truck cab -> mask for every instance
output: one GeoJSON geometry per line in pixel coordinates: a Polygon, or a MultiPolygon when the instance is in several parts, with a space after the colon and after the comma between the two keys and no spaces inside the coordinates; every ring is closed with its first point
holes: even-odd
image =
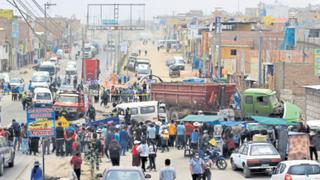
{"type": "Polygon", "coordinates": [[[295,105],[288,102],[283,102],[278,100],[276,96],[276,92],[269,89],[259,89],[252,88],[248,89],[243,92],[241,100],[242,110],[244,117],[248,117],[256,115],[261,116],[277,117],[289,120],[298,120],[300,117],[300,108],[295,105]]]}
{"type": "Polygon", "coordinates": [[[56,98],[53,107],[54,111],[57,116],[61,116],[62,115],[69,118],[76,119],[83,116],[85,113],[88,106],[89,100],[88,102],[88,97],[82,93],[80,93],[76,91],[65,91],[60,93],[59,93],[56,98]]]}

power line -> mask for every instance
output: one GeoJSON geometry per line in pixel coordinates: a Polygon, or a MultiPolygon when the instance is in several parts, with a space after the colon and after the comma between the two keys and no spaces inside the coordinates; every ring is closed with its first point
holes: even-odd
{"type": "MultiPolygon", "coordinates": [[[[49,21],[50,22],[57,28],[63,28],[59,25],[58,24],[47,12],[46,15],[47,13],[47,18],[49,21]]],[[[36,0],[32,0],[32,1],[43,14],[45,14],[45,11],[39,4],[36,0]]]]}
{"type": "Polygon", "coordinates": [[[27,24],[28,26],[32,31],[34,35],[38,38],[41,43],[45,46],[44,42],[38,34],[37,35],[34,29],[30,24],[27,19],[24,15],[24,14],[20,8],[15,1],[16,0],[12,0],[12,2],[11,2],[8,0],[6,1],[9,3],[17,9],[19,13],[27,24]]]}
{"type": "MultiPolygon", "coordinates": [[[[26,7],[20,0],[20,3],[19,4],[24,7],[25,7],[25,10],[24,12],[21,8],[20,10],[24,15],[30,18],[33,18],[35,23],[39,25],[44,28],[46,28],[44,25],[39,22],[36,21],[36,17],[37,18],[32,12],[32,11],[27,8],[26,7]],[[29,13],[25,12],[26,11],[30,12],[29,13]]],[[[8,0],[6,1],[11,4],[13,7],[17,8],[17,6],[8,0]]],[[[54,34],[54,32],[47,28],[47,29],[50,33],[54,34]]]]}

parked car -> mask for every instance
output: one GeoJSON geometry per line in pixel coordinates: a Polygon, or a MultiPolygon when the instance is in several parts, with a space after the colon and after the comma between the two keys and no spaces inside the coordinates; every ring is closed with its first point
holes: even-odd
{"type": "Polygon", "coordinates": [[[169,77],[180,77],[180,67],[175,65],[171,65],[169,68],[169,77]]]}
{"type": "Polygon", "coordinates": [[[10,78],[9,77],[9,73],[0,73],[0,81],[7,82],[9,82],[10,78]]]}
{"type": "Polygon", "coordinates": [[[180,67],[181,69],[179,70],[185,70],[185,62],[183,58],[181,57],[174,57],[175,62],[174,65],[176,65],[180,67]]]}
{"type": "Polygon", "coordinates": [[[166,64],[168,68],[169,67],[175,63],[175,60],[173,59],[170,59],[166,60],[166,64]]]}
{"type": "Polygon", "coordinates": [[[4,173],[4,168],[5,166],[12,167],[14,166],[15,152],[12,146],[10,146],[7,140],[4,136],[0,136],[0,175],[1,177],[4,173]]]}
{"type": "Polygon", "coordinates": [[[25,81],[21,78],[12,78],[9,82],[11,89],[14,89],[15,87],[19,87],[23,90],[25,85],[24,82],[25,81]]]}
{"type": "Polygon", "coordinates": [[[310,160],[290,160],[288,161],[283,161],[279,163],[277,167],[273,170],[271,180],[303,180],[307,179],[311,180],[320,179],[320,165],[318,162],[310,160]]]}
{"type": "Polygon", "coordinates": [[[141,168],[135,167],[113,167],[106,169],[103,174],[102,176],[102,174],[96,175],[102,179],[100,180],[143,180],[151,178],[151,175],[149,174],[145,174],[143,173],[141,168]]]}
{"type": "Polygon", "coordinates": [[[136,57],[132,56],[131,55],[128,59],[128,61],[126,67],[129,71],[135,71],[135,65],[136,57]]]}
{"type": "Polygon", "coordinates": [[[58,66],[59,64],[59,62],[57,57],[52,57],[48,60],[52,63],[56,65],[54,66],[58,66]]]}
{"type": "Polygon", "coordinates": [[[267,170],[271,170],[278,165],[278,164],[281,160],[280,154],[279,153],[273,145],[267,142],[245,142],[240,148],[235,150],[231,155],[230,160],[231,165],[233,170],[242,169],[243,171],[244,176],[247,178],[251,177],[251,173],[266,172],[267,170]]]}

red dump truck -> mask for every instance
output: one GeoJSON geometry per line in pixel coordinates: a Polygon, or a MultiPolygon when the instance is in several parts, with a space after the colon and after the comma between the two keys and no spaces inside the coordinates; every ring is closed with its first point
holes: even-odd
{"type": "Polygon", "coordinates": [[[82,64],[82,79],[86,81],[93,80],[97,80],[99,78],[100,70],[100,60],[96,59],[85,59],[82,64]]]}
{"type": "Polygon", "coordinates": [[[166,104],[169,114],[168,114],[171,119],[179,119],[188,114],[197,112],[202,111],[206,114],[215,114],[221,109],[229,108],[231,98],[236,90],[236,85],[234,84],[205,83],[197,83],[171,82],[163,82],[161,83],[157,83],[151,84],[150,90],[151,92],[151,99],[153,100],[160,101],[166,104]]]}

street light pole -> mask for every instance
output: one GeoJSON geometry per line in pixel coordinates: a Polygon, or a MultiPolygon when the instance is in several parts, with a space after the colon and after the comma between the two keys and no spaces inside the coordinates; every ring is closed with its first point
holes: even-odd
{"type": "Polygon", "coordinates": [[[47,28],[48,30],[47,23],[47,10],[50,6],[54,6],[57,4],[53,3],[50,3],[48,2],[44,4],[44,19],[45,23],[44,21],[45,25],[44,36],[45,36],[44,41],[44,46],[45,44],[44,51],[45,53],[44,54],[46,58],[47,48],[47,28]]]}

